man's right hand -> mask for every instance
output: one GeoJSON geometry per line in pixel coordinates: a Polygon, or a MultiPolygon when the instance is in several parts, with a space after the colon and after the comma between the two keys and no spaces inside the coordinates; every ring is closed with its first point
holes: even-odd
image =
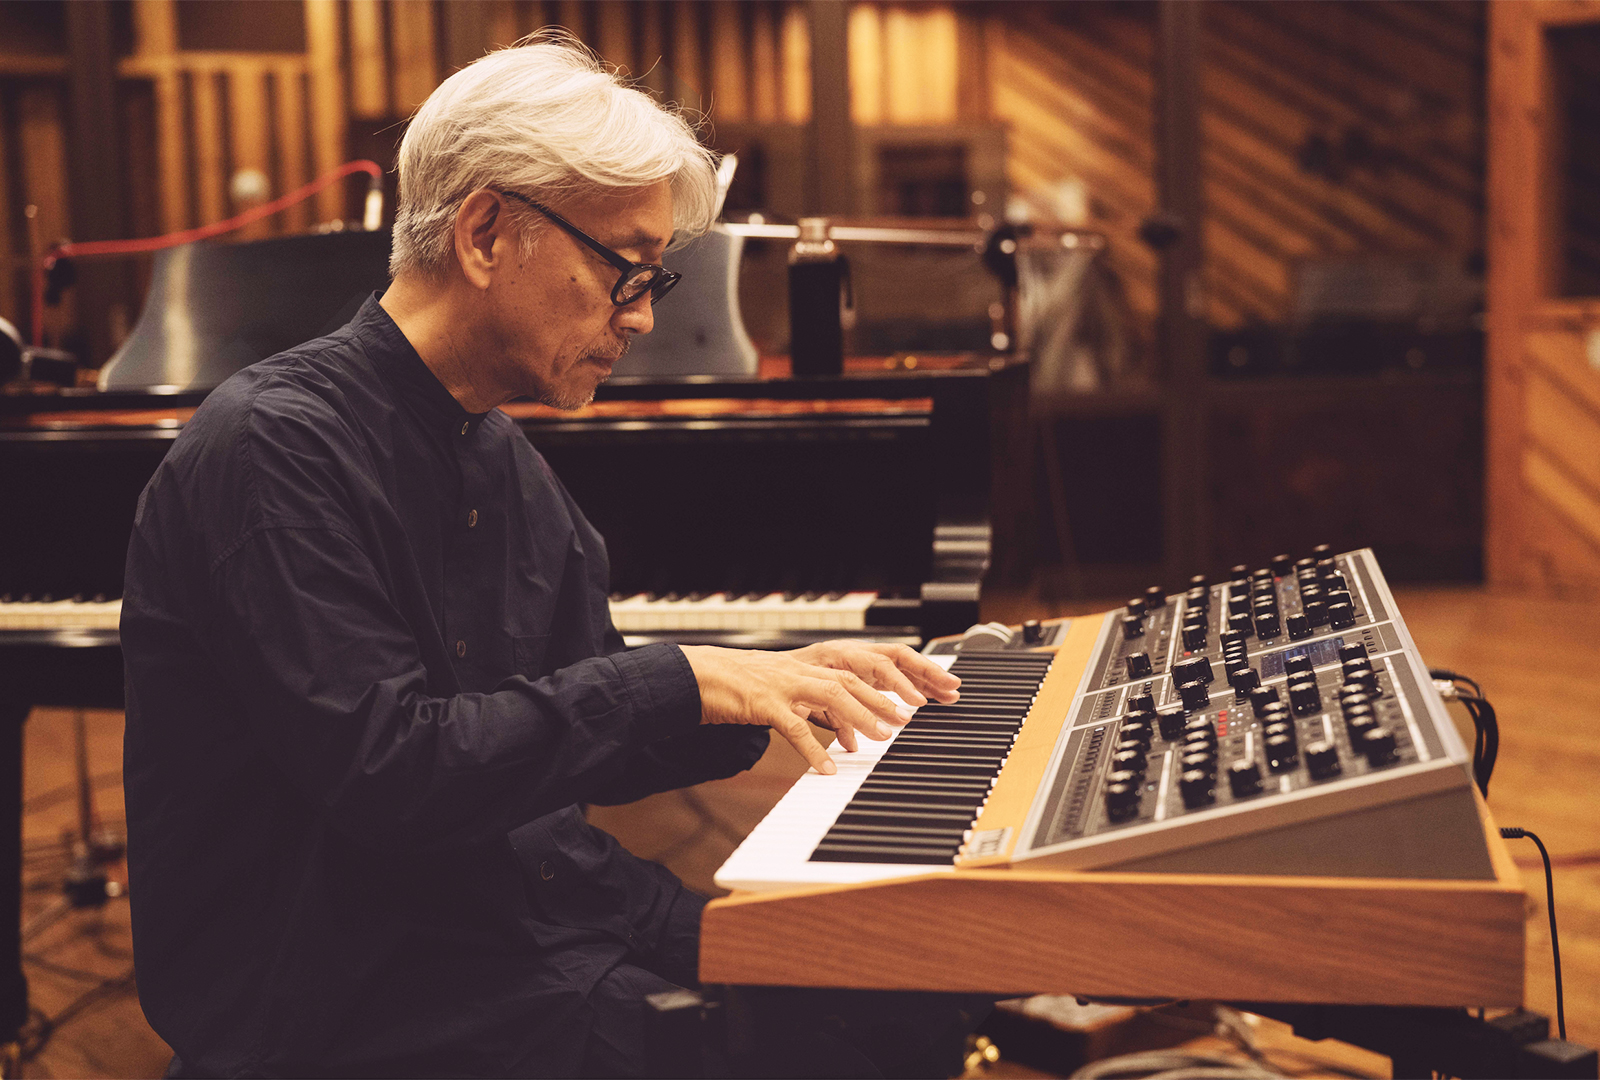
{"type": "Polygon", "coordinates": [[[851,671],[815,665],[788,653],[728,649],[710,646],[681,646],[699,685],[702,708],[702,723],[763,725],[780,732],[820,773],[833,774],[837,768],[810,728],[811,722],[834,730],[843,748],[855,750],[857,732],[877,741],[889,738],[894,728],[904,725],[910,714],[851,671]]]}

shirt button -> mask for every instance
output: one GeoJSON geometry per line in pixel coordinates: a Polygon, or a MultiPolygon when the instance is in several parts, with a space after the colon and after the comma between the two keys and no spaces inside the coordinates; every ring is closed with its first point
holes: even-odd
{"type": "Polygon", "coordinates": [[[458,640],[456,643],[456,652],[459,657],[464,657],[466,650],[466,644],[464,640],[458,640]]]}
{"type": "Polygon", "coordinates": [[[549,860],[541,862],[539,870],[540,874],[542,880],[547,881],[552,880],[555,875],[555,868],[549,860]]]}
{"type": "Polygon", "coordinates": [[[464,436],[468,434],[470,426],[470,421],[463,423],[460,433],[464,436]]]}
{"type": "Polygon", "coordinates": [[[478,513],[475,509],[471,509],[467,517],[467,524],[469,528],[473,527],[477,524],[478,518],[478,513]]]}

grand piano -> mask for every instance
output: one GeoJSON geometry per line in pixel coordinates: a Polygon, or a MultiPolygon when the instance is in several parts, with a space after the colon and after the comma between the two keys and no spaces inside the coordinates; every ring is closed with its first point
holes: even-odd
{"type": "MultiPolygon", "coordinates": [[[[840,376],[794,379],[783,358],[761,358],[752,372],[616,376],[583,411],[561,412],[525,401],[505,405],[609,542],[615,619],[631,645],[660,640],[783,648],[842,634],[917,644],[976,622],[981,582],[990,557],[991,431],[1008,423],[1025,398],[1024,371],[1015,362],[974,355],[852,360],[840,376]]],[[[232,370],[339,325],[385,276],[387,233],[344,233],[175,249],[158,255],[147,309],[97,388],[0,387],[0,815],[0,924],[18,925],[21,727],[34,705],[122,707],[122,665],[116,629],[125,553],[138,496],[195,407],[232,370]]],[[[26,990],[16,938],[0,934],[0,1041],[26,1019],[26,990]]]]}

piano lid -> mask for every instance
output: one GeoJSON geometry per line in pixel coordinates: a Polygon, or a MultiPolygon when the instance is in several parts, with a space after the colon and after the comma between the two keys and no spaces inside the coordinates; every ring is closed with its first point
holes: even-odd
{"type": "Polygon", "coordinates": [[[248,365],[335,329],[351,318],[367,296],[388,286],[389,232],[351,231],[300,235],[234,244],[203,242],[156,251],[146,304],[129,338],[101,370],[99,389],[170,392],[211,389],[248,365]]]}

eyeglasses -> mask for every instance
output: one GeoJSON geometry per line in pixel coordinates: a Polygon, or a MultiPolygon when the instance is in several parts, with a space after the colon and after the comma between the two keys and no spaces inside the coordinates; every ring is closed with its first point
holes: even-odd
{"type": "Polygon", "coordinates": [[[618,306],[625,306],[632,303],[648,292],[654,305],[680,280],[681,275],[656,264],[632,262],[587,234],[545,206],[517,192],[494,189],[499,194],[513,198],[538,211],[599,255],[621,273],[611,292],[611,301],[618,306]]]}

